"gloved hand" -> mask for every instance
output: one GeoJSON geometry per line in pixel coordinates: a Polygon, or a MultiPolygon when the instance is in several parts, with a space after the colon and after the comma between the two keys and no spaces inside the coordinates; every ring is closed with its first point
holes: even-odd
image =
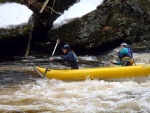
{"type": "Polygon", "coordinates": [[[50,56],[49,60],[52,61],[55,59],[51,57],[50,56]]]}

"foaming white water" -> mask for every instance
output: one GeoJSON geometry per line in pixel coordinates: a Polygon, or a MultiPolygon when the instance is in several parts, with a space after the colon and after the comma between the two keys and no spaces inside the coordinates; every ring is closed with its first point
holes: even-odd
{"type": "MultiPolygon", "coordinates": [[[[111,80],[107,81],[89,80],[78,82],[66,82],[53,79],[51,80],[47,80],[40,78],[34,78],[33,81],[26,81],[21,84],[17,85],[12,85],[8,86],[0,87],[0,113],[11,113],[18,112],[23,113],[21,112],[30,113],[58,113],[62,112],[65,113],[98,113],[96,112],[105,113],[150,113],[150,107],[149,105],[150,101],[150,76],[146,77],[137,77],[125,79],[111,80]]],[[[135,53],[134,56],[136,63],[150,63],[149,61],[150,57],[150,53],[146,53],[142,54],[138,53],[135,53]]],[[[86,60],[93,59],[93,56],[85,56],[86,60]]],[[[6,70],[10,71],[10,67],[9,69],[7,65],[6,70]]],[[[16,71],[18,69],[15,67],[16,71]]],[[[17,68],[20,70],[20,67],[17,68]]],[[[13,70],[14,68],[11,68],[13,70]]]]}
{"type": "MultiPolygon", "coordinates": [[[[133,53],[133,57],[135,61],[136,64],[150,64],[150,53],[133,53]]],[[[116,59],[114,60],[119,60],[117,54],[113,53],[115,52],[110,52],[105,58],[103,62],[108,62],[109,64],[111,60],[116,59]]]]}
{"type": "Polygon", "coordinates": [[[79,60],[92,61],[97,61],[97,58],[94,56],[83,56],[81,57],[82,56],[78,57],[79,59],[79,60]]]}
{"type": "Polygon", "coordinates": [[[0,4],[0,13],[1,11],[0,16],[0,28],[4,28],[14,25],[19,25],[24,23],[28,23],[29,19],[31,16],[33,12],[24,5],[23,5],[16,3],[6,3],[4,4],[0,4]]]}
{"type": "Polygon", "coordinates": [[[143,64],[141,63],[150,64],[150,53],[134,53],[134,58],[136,62],[136,63],[140,63],[143,64]]]}
{"type": "MultiPolygon", "coordinates": [[[[117,113],[124,112],[132,112],[134,113],[139,112],[143,112],[148,113],[150,110],[149,101],[150,103],[150,82],[141,83],[141,84],[135,82],[129,81],[131,82],[115,82],[99,81],[95,80],[91,81],[87,80],[82,82],[64,82],[56,80],[51,80],[37,79],[36,82],[32,83],[28,83],[21,85],[19,85],[17,89],[3,101],[0,101],[0,108],[0,112],[7,111],[16,111],[25,112],[34,111],[42,113],[57,112],[68,112],[72,113],[76,112],[81,113],[87,113],[106,112],[104,113],[113,112],[119,112],[117,113]]],[[[4,99],[4,95],[8,96],[3,92],[0,97],[0,100],[4,99]]]]}
{"type": "Polygon", "coordinates": [[[79,0],[77,3],[72,6],[66,11],[64,11],[64,13],[54,21],[53,26],[55,28],[63,25],[64,24],[68,23],[72,20],[76,18],[79,18],[94,10],[96,10],[97,6],[98,6],[103,3],[103,0],[79,0]]]}

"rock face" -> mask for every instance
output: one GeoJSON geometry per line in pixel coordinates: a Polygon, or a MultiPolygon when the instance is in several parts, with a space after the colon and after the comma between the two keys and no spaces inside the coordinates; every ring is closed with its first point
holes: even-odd
{"type": "MultiPolygon", "coordinates": [[[[47,34],[48,30],[52,27],[53,21],[60,15],[51,11],[50,7],[52,7],[54,2],[53,0],[49,0],[47,6],[41,14],[39,12],[43,5],[44,1],[42,0],[1,0],[0,3],[13,2],[15,2],[23,4],[27,6],[34,12],[34,22],[33,39],[33,43],[36,42],[40,43],[44,41],[44,42],[47,41],[47,34]]],[[[11,55],[12,53],[13,52],[18,53],[18,51],[19,49],[19,52],[23,52],[26,48],[28,38],[31,31],[31,28],[30,23],[25,25],[13,26],[11,27],[6,29],[2,28],[0,28],[0,50],[2,54],[1,56],[4,55],[11,55]]],[[[53,8],[56,12],[62,12],[70,7],[70,5],[71,5],[77,1],[75,0],[56,0],[53,8]]],[[[35,49],[37,49],[36,47],[35,49]]],[[[48,47],[49,49],[49,46],[48,47]]]]}
{"type": "Polygon", "coordinates": [[[135,43],[131,46],[130,46],[134,52],[141,53],[150,53],[150,40],[148,41],[146,41],[135,43]]]}
{"type": "MultiPolygon", "coordinates": [[[[49,40],[47,40],[47,36],[49,29],[51,29],[53,25],[53,23],[60,14],[57,13],[64,13],[62,12],[70,7],[70,5],[71,5],[77,1],[75,0],[55,0],[55,2],[54,4],[54,0],[49,0],[49,1],[46,8],[44,10],[41,14],[39,12],[41,9],[45,0],[44,1],[42,0],[36,0],[38,1],[31,3],[33,4],[27,4],[29,8],[33,11],[34,11],[35,15],[35,23],[34,30],[35,32],[33,33],[33,37],[35,41],[39,42],[43,41],[44,42],[49,40]],[[55,12],[54,12],[49,8],[53,8],[55,12]]],[[[23,0],[26,1],[28,0],[23,0]]]]}
{"type": "Polygon", "coordinates": [[[29,34],[31,30],[31,26],[28,24],[23,24],[25,25],[20,25],[7,28],[0,28],[0,41],[14,37],[21,35],[19,36],[24,35],[25,35],[29,34]]]}
{"type": "MultiPolygon", "coordinates": [[[[25,19],[21,19],[18,17],[22,15],[17,14],[19,13],[14,12],[14,8],[13,10],[12,7],[10,7],[9,8],[10,4],[5,4],[8,5],[4,7],[2,6],[4,13],[3,13],[0,15],[2,20],[2,25],[0,27],[0,49],[1,53],[0,57],[1,57],[14,54],[14,53],[18,53],[20,52],[24,54],[27,45],[27,41],[32,28],[31,25],[32,17],[31,19],[30,16],[32,15],[32,12],[28,13],[29,9],[27,8],[26,8],[28,16],[28,18],[24,17],[23,18],[25,19]],[[12,9],[12,16],[11,13],[10,15],[8,10],[11,10],[12,9]],[[30,22],[26,22],[29,18],[30,18],[30,20],[30,22]],[[9,7],[8,8],[6,12],[6,7],[9,7]],[[2,18],[3,15],[6,18],[2,18]],[[26,21],[23,20],[26,19],[26,21]],[[5,13],[7,14],[4,14],[5,13]],[[22,24],[23,23],[25,24],[22,24]]],[[[18,9],[22,10],[23,11],[26,9],[20,9],[21,5],[17,4],[18,5],[14,4],[13,3],[13,7],[18,7],[18,9]]],[[[6,1],[2,1],[0,2],[4,2],[6,1]]]]}
{"type": "Polygon", "coordinates": [[[0,58],[1,57],[8,55],[16,54],[17,55],[19,53],[24,54],[25,52],[26,47],[28,38],[31,31],[31,29],[30,24],[25,24],[23,25],[15,26],[7,28],[0,28],[0,48],[1,54],[0,58]]]}
{"type": "Polygon", "coordinates": [[[76,19],[70,23],[64,25],[60,28],[52,30],[49,31],[49,39],[52,40],[56,40],[59,36],[63,42],[67,42],[73,46],[77,46],[84,49],[88,50],[92,50],[98,48],[108,49],[110,47],[114,47],[118,46],[120,42],[125,41],[132,45],[133,42],[137,42],[145,40],[150,40],[150,0],[105,0],[103,4],[97,8],[98,9],[88,14],[81,18],[77,19],[76,19]]]}
{"type": "MultiPolygon", "coordinates": [[[[58,29],[51,29],[53,22],[59,15],[59,14],[50,11],[52,10],[49,8],[53,6],[53,0],[49,0],[49,2],[41,15],[39,12],[42,7],[44,0],[1,0],[0,3],[9,2],[18,2],[23,4],[29,7],[34,13],[34,25],[32,45],[32,50],[36,50],[43,51],[43,47],[47,53],[47,51],[53,50],[53,44],[46,43],[52,40],[52,42],[59,38],[61,39],[61,42],[65,42],[70,44],[76,52],[81,53],[98,53],[104,50],[104,51],[110,48],[118,46],[122,41],[126,41],[127,43],[132,44],[135,42],[148,41],[150,40],[150,0],[104,0],[104,3],[100,6],[94,11],[88,14],[81,18],[75,20],[65,25],[58,29]],[[36,44],[39,46],[35,47],[35,45],[36,44]]],[[[14,47],[13,45],[18,45],[21,41],[20,46],[25,45],[22,43],[26,42],[26,38],[27,38],[31,29],[26,26],[22,26],[11,29],[10,30],[0,29],[0,48],[14,47]],[[24,37],[25,40],[20,41],[20,37],[24,37]],[[14,41],[16,42],[10,46],[9,45],[14,41]],[[8,46],[3,46],[5,42],[8,46]],[[1,41],[5,38],[6,40],[1,41]]],[[[56,12],[62,12],[70,7],[77,0],[56,0],[53,8],[56,12]]],[[[9,51],[9,49],[5,49],[4,51],[9,51]]]]}

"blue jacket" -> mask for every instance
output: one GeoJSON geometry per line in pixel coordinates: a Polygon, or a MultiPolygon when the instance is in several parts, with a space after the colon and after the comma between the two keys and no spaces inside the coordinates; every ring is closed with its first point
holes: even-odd
{"type": "Polygon", "coordinates": [[[118,56],[120,60],[119,62],[113,63],[117,65],[122,65],[122,60],[124,57],[128,57],[132,59],[133,58],[133,54],[131,49],[129,48],[125,48],[127,47],[123,48],[119,51],[118,56]]]}
{"type": "Polygon", "coordinates": [[[60,58],[54,58],[55,61],[61,61],[66,62],[70,64],[71,69],[79,69],[78,65],[77,61],[78,63],[78,60],[76,54],[73,52],[68,52],[67,54],[60,58]]]}
{"type": "Polygon", "coordinates": [[[132,50],[129,48],[124,48],[120,50],[118,56],[121,61],[124,57],[126,57],[132,58],[133,57],[132,50]]]}

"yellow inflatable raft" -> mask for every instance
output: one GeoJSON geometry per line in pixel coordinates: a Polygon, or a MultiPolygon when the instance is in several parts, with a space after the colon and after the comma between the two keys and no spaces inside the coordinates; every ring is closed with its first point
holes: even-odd
{"type": "Polygon", "coordinates": [[[56,79],[68,81],[75,81],[84,80],[88,78],[92,80],[93,79],[100,79],[104,80],[109,79],[121,78],[138,77],[146,76],[150,75],[150,63],[148,66],[148,64],[146,65],[129,66],[119,67],[114,67],[98,68],[81,69],[75,70],[50,70],[50,69],[45,73],[46,68],[34,67],[34,70],[42,77],[44,76],[50,79],[56,79]]]}

